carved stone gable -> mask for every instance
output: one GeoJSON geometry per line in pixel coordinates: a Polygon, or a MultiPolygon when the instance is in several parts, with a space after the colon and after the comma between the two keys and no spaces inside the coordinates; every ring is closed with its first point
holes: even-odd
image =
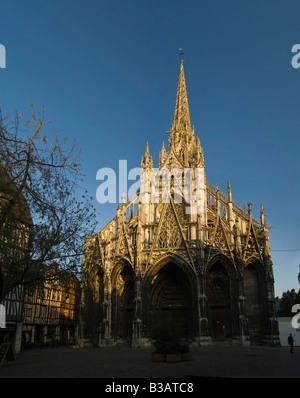
{"type": "Polygon", "coordinates": [[[182,242],[181,234],[178,225],[173,209],[170,203],[165,204],[165,208],[162,217],[161,224],[161,228],[159,232],[157,243],[157,248],[176,248],[180,246],[182,242]]]}

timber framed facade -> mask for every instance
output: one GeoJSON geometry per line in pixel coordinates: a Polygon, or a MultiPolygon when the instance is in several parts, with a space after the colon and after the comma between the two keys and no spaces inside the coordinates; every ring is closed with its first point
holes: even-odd
{"type": "Polygon", "coordinates": [[[260,220],[253,219],[251,202],[246,210],[233,203],[231,187],[229,181],[226,194],[206,181],[203,149],[191,125],[183,63],[181,59],[174,120],[169,131],[167,151],[163,143],[159,158],[159,170],[181,170],[180,185],[184,180],[184,169],[192,170],[192,193],[197,191],[196,175],[199,170],[204,179],[201,194],[187,204],[183,196],[179,201],[175,188],[178,175],[173,175],[171,180],[169,201],[163,202],[163,185],[159,184],[159,200],[155,204],[151,199],[151,173],[153,162],[148,143],[141,162],[141,168],[149,177],[146,184],[146,189],[140,190],[131,198],[118,206],[116,215],[101,232],[87,236],[84,263],[84,269],[92,287],[94,301],[98,306],[98,334],[100,346],[110,346],[120,342],[128,342],[134,346],[145,346],[150,344],[153,330],[164,325],[176,328],[182,337],[196,344],[208,344],[219,340],[239,344],[262,344],[279,345],[278,327],[275,315],[274,280],[268,228],[263,203],[260,210],[260,220]],[[191,212],[191,207],[198,210],[191,212]]]}

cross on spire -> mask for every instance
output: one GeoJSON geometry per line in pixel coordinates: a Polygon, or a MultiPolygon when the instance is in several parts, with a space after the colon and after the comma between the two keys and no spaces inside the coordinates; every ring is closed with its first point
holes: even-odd
{"type": "Polygon", "coordinates": [[[184,53],[182,48],[179,48],[179,55],[181,60],[183,60],[183,57],[184,53]]]}

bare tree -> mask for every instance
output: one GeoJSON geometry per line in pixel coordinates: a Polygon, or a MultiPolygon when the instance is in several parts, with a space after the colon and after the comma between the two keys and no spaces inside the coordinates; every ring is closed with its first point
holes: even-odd
{"type": "Polygon", "coordinates": [[[1,299],[17,285],[35,286],[39,282],[43,283],[47,278],[57,279],[66,273],[78,275],[81,269],[83,250],[86,235],[93,231],[95,224],[94,209],[89,198],[80,185],[83,177],[79,160],[80,151],[75,144],[68,146],[66,139],[60,138],[57,132],[50,140],[49,134],[43,134],[48,127],[45,121],[45,111],[44,106],[38,113],[30,103],[32,114],[30,118],[22,113],[16,113],[13,122],[9,123],[6,118],[0,118],[0,258],[3,280],[3,290],[1,299]],[[55,273],[44,272],[46,267],[55,261],[59,266],[59,271],[55,273]]]}

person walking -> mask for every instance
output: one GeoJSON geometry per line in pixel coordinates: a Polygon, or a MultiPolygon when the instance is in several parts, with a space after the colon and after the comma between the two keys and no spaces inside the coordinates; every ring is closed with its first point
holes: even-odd
{"type": "Polygon", "coordinates": [[[294,339],[292,335],[292,334],[291,332],[288,338],[288,344],[289,344],[291,348],[290,352],[293,353],[294,345],[294,339]]]}

